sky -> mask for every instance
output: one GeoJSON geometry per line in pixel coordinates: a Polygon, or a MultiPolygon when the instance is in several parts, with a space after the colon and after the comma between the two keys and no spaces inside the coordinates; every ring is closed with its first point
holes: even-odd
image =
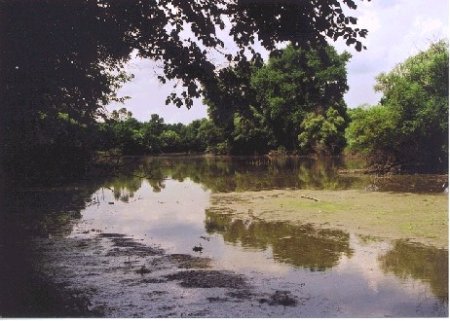
{"type": "MultiPolygon", "coordinates": [[[[449,0],[376,0],[366,1],[356,0],[358,9],[350,11],[352,15],[358,17],[358,27],[369,29],[369,33],[364,42],[368,50],[357,52],[342,41],[330,42],[339,52],[348,51],[353,55],[347,66],[349,91],[345,94],[345,100],[349,108],[353,108],[363,104],[373,105],[378,103],[381,95],[374,91],[375,77],[382,72],[387,72],[410,56],[428,48],[430,44],[444,38],[449,38],[449,0]]],[[[163,117],[166,123],[188,123],[195,119],[207,117],[207,107],[202,104],[201,99],[196,100],[193,107],[189,110],[185,107],[178,108],[173,105],[165,105],[165,99],[173,89],[170,83],[162,84],[156,79],[156,74],[161,72],[160,63],[133,57],[126,66],[127,72],[134,74],[134,79],[123,86],[118,92],[119,96],[131,96],[123,105],[113,104],[107,107],[109,111],[123,107],[131,111],[134,117],[141,121],[147,121],[154,112],[163,117]]],[[[225,49],[234,49],[232,42],[225,39],[225,49]]]]}

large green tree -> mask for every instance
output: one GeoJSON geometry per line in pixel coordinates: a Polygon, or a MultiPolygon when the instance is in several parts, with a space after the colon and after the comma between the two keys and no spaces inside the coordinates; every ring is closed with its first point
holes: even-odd
{"type": "Polygon", "coordinates": [[[208,114],[214,125],[221,130],[231,153],[240,154],[245,154],[255,152],[264,152],[267,148],[271,135],[267,132],[257,109],[258,103],[255,89],[251,85],[251,78],[256,71],[264,65],[259,61],[254,61],[248,64],[240,63],[219,70],[215,82],[209,85],[205,86],[205,102],[208,107],[208,114]],[[261,139],[266,142],[261,144],[261,139]]]}
{"type": "Polygon", "coordinates": [[[352,112],[352,121],[347,134],[351,149],[365,152],[374,164],[400,167],[401,170],[429,170],[446,168],[448,159],[448,82],[449,68],[448,41],[440,41],[431,45],[429,49],[411,57],[388,73],[378,75],[376,89],[383,93],[380,105],[372,108],[361,108],[352,112]]]}
{"type": "MultiPolygon", "coordinates": [[[[334,114],[326,113],[331,107],[342,118],[346,119],[346,105],[343,98],[344,93],[348,90],[346,64],[350,57],[348,53],[338,54],[332,46],[327,46],[317,49],[308,49],[296,48],[291,45],[278,54],[271,57],[266,65],[255,73],[251,81],[253,87],[257,93],[257,99],[260,106],[259,111],[263,116],[265,123],[274,136],[275,144],[292,150],[297,148],[299,134],[303,132],[309,133],[308,124],[304,122],[307,117],[311,118],[311,114],[325,116],[330,119],[334,114]]],[[[345,121],[336,127],[335,135],[342,135],[345,127],[345,121]]],[[[311,152],[309,145],[300,142],[300,149],[305,152],[311,152]]],[[[332,152],[339,152],[340,148],[335,147],[332,152]]],[[[327,125],[323,123],[318,130],[327,125]]],[[[301,136],[313,141],[313,137],[309,138],[301,136]]]]}
{"type": "Polygon", "coordinates": [[[218,90],[213,97],[207,95],[208,112],[211,118],[218,127],[222,128],[233,153],[245,153],[262,152],[282,146],[290,150],[299,150],[303,153],[320,152],[338,154],[345,144],[344,132],[347,122],[346,107],[343,96],[347,89],[346,63],[350,57],[348,53],[339,54],[329,45],[315,49],[311,48],[300,48],[289,45],[285,49],[275,51],[265,65],[254,62],[249,65],[238,65],[222,69],[218,74],[218,90]]]}

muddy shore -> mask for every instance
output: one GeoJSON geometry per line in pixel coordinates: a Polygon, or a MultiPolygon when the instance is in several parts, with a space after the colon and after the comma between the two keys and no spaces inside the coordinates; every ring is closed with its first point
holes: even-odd
{"type": "Polygon", "coordinates": [[[264,289],[244,276],[231,271],[211,269],[210,260],[200,255],[176,254],[169,254],[157,247],[151,247],[123,234],[88,231],[78,238],[34,239],[33,251],[41,256],[40,264],[34,266],[34,273],[38,272],[41,280],[29,286],[42,286],[35,289],[40,297],[38,301],[30,294],[27,308],[19,311],[8,311],[1,316],[8,317],[170,317],[254,316],[263,314],[275,315],[287,307],[292,308],[291,315],[300,315],[301,311],[294,309],[308,298],[281,289],[264,289]],[[41,310],[34,304],[44,304],[46,310],[41,310]]]}

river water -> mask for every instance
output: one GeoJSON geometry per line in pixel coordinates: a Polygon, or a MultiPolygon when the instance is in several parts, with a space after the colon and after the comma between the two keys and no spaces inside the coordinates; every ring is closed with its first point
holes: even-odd
{"type": "MultiPolygon", "coordinates": [[[[3,230],[2,248],[9,264],[2,262],[3,301],[2,316],[98,316],[121,317],[413,317],[448,316],[448,249],[399,239],[390,239],[286,221],[243,220],[211,209],[211,197],[214,193],[294,189],[323,190],[362,190],[373,193],[382,192],[424,194],[442,194],[442,185],[448,178],[444,175],[409,175],[375,176],[359,174],[351,171],[362,164],[332,160],[248,158],[151,157],[143,159],[126,159],[122,171],[112,177],[96,178],[84,183],[62,186],[58,188],[25,190],[12,195],[8,231],[3,230]],[[23,221],[34,222],[24,227],[23,221]],[[67,297],[61,302],[55,297],[67,297]]],[[[448,233],[446,225],[441,233],[448,233]]]]}

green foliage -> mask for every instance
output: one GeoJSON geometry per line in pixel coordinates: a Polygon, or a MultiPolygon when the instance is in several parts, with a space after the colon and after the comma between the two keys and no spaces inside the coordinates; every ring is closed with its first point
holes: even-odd
{"type": "Polygon", "coordinates": [[[96,128],[95,148],[100,151],[117,151],[122,154],[135,155],[182,152],[187,153],[208,151],[217,154],[228,154],[229,150],[228,143],[224,141],[223,132],[208,119],[195,120],[187,125],[181,123],[175,124],[166,124],[163,118],[156,114],[152,114],[150,120],[146,122],[140,122],[133,118],[131,113],[124,108],[120,110],[112,112],[110,117],[105,118],[105,121],[97,123],[96,128]]]}
{"type": "Polygon", "coordinates": [[[208,114],[213,123],[222,130],[224,135],[231,141],[233,141],[233,133],[235,125],[235,119],[236,115],[254,122],[253,117],[254,113],[251,108],[256,105],[256,93],[250,85],[250,79],[255,70],[263,64],[255,61],[250,64],[238,64],[233,67],[224,68],[219,71],[215,82],[206,86],[205,97],[204,103],[208,106],[208,114]]]}
{"type": "Polygon", "coordinates": [[[345,120],[334,108],[329,108],[325,115],[314,113],[308,113],[300,125],[300,129],[301,133],[298,136],[299,148],[302,153],[307,153],[313,151],[317,153],[325,152],[334,155],[339,154],[346,143],[344,135],[346,124],[345,120]]]}
{"type": "Polygon", "coordinates": [[[116,149],[125,154],[135,154],[141,151],[144,141],[144,137],[141,131],[141,124],[136,119],[132,117],[132,113],[123,108],[118,111],[113,111],[110,118],[105,118],[104,122],[97,124],[96,146],[95,147],[100,150],[107,150],[116,149]]]}
{"type": "Polygon", "coordinates": [[[156,114],[152,114],[150,120],[142,125],[141,131],[142,135],[142,145],[144,149],[144,152],[154,153],[158,153],[161,151],[161,147],[162,143],[160,137],[164,129],[164,119],[160,117],[156,114]]]}
{"type": "MultiPolygon", "coordinates": [[[[267,65],[257,71],[252,78],[251,82],[257,93],[257,99],[261,106],[261,110],[266,124],[273,133],[276,145],[283,145],[292,150],[297,144],[297,137],[305,127],[301,125],[309,113],[315,113],[325,117],[328,108],[333,108],[342,118],[346,118],[345,112],[346,108],[343,98],[344,93],[348,90],[347,81],[346,64],[350,57],[348,53],[340,55],[329,45],[322,48],[306,50],[289,46],[280,53],[272,55],[267,65]]],[[[338,126],[339,131],[345,127],[338,126]]]]}
{"type": "Polygon", "coordinates": [[[222,129],[214,125],[212,121],[207,119],[203,119],[199,127],[198,132],[197,138],[208,146],[206,151],[216,153],[224,154],[228,152],[228,145],[225,141],[222,129]]]}
{"type": "Polygon", "coordinates": [[[428,50],[411,57],[388,73],[378,75],[376,89],[383,93],[380,106],[367,109],[360,108],[351,112],[352,122],[347,133],[347,138],[351,149],[365,152],[370,158],[374,164],[387,165],[398,165],[405,169],[437,170],[447,167],[448,152],[448,44],[445,40],[431,45],[428,50]]]}
{"type": "Polygon", "coordinates": [[[392,153],[394,144],[396,144],[395,138],[396,125],[398,122],[398,115],[391,109],[381,105],[371,107],[361,107],[349,110],[351,122],[346,131],[346,137],[348,146],[352,150],[363,152],[365,154],[374,156],[381,151],[386,155],[392,153]]]}
{"type": "Polygon", "coordinates": [[[110,148],[118,148],[125,153],[145,153],[207,151],[216,154],[260,154],[282,147],[289,151],[300,149],[301,153],[323,152],[327,154],[338,155],[345,145],[344,132],[347,122],[346,107],[342,96],[347,89],[345,64],[349,58],[349,54],[338,55],[334,49],[328,46],[317,50],[295,48],[291,45],[271,57],[266,65],[260,65],[256,62],[250,65],[238,65],[220,70],[217,77],[220,90],[216,87],[212,87],[205,100],[211,120],[204,119],[187,125],[180,124],[164,124],[164,120],[153,114],[148,123],[135,124],[126,109],[113,112],[109,122],[112,126],[114,139],[110,148]]]}
{"type": "MultiPolygon", "coordinates": [[[[362,47],[360,39],[366,36],[368,30],[355,28],[356,19],[344,13],[343,8],[357,9],[353,0],[347,0],[342,3],[329,0],[316,0],[312,3],[294,2],[290,3],[278,2],[258,4],[247,1],[189,1],[151,0],[147,1],[74,0],[61,2],[49,1],[1,1],[0,6],[3,43],[1,64],[2,76],[2,114],[0,126],[2,173],[21,174],[25,177],[42,171],[51,150],[53,158],[79,161],[87,160],[92,149],[92,136],[86,128],[94,129],[97,118],[105,114],[103,107],[112,101],[123,101],[115,92],[130,77],[124,71],[124,65],[134,51],[141,57],[163,62],[163,71],[159,78],[161,82],[177,79],[184,88],[180,96],[172,93],[166,101],[179,107],[184,104],[192,107],[193,99],[204,93],[204,86],[217,87],[216,68],[208,52],[212,49],[222,50],[225,46],[218,31],[225,28],[224,20],[231,23],[230,34],[239,50],[236,54],[225,52],[224,57],[244,65],[248,62],[245,52],[251,52],[251,61],[261,61],[261,56],[253,47],[257,37],[266,50],[273,50],[279,42],[289,41],[298,46],[317,46],[325,43],[327,38],[344,38],[359,51],[362,47]],[[59,130],[61,125],[70,131],[67,143],[61,142],[59,130]],[[63,113],[79,126],[69,126],[58,116],[63,113]],[[67,152],[75,138],[74,152],[67,152]],[[32,166],[41,158],[42,162],[37,166],[32,166]],[[193,33],[192,37],[183,37],[187,33],[193,33]],[[80,155],[80,159],[73,158],[74,154],[80,155]]],[[[131,132],[124,129],[120,137],[142,137],[141,133],[131,132]]],[[[134,151],[138,146],[123,146],[125,150],[134,151]]]]}
{"type": "Polygon", "coordinates": [[[162,149],[165,152],[176,152],[180,150],[181,139],[180,137],[175,131],[171,130],[164,130],[160,136],[161,141],[162,149]]]}
{"type": "Polygon", "coordinates": [[[201,120],[195,120],[186,126],[183,132],[184,134],[182,135],[183,145],[186,150],[194,152],[202,152],[206,150],[207,146],[207,142],[201,139],[203,135],[200,135],[200,128],[205,119],[201,120]]]}
{"type": "Polygon", "coordinates": [[[253,119],[243,117],[236,113],[234,117],[233,126],[234,124],[234,130],[232,134],[233,139],[232,150],[233,154],[246,154],[250,152],[255,152],[260,154],[266,152],[268,149],[268,143],[270,139],[270,134],[265,129],[262,125],[263,122],[260,116],[257,114],[254,115],[253,119]]]}
{"type": "Polygon", "coordinates": [[[319,150],[338,155],[344,145],[343,133],[347,122],[346,108],[343,98],[344,93],[348,89],[346,79],[346,63],[350,57],[347,53],[340,55],[331,47],[327,46],[316,49],[301,49],[290,45],[284,49],[273,53],[267,64],[263,65],[255,61],[248,65],[239,65],[222,69],[217,77],[219,85],[211,89],[205,101],[208,106],[208,112],[215,125],[221,129],[230,146],[232,153],[239,154],[263,153],[282,146],[291,151],[298,148],[298,136],[301,135],[301,150],[307,153],[319,150]],[[315,116],[322,120],[320,125],[313,125],[315,116]]]}

